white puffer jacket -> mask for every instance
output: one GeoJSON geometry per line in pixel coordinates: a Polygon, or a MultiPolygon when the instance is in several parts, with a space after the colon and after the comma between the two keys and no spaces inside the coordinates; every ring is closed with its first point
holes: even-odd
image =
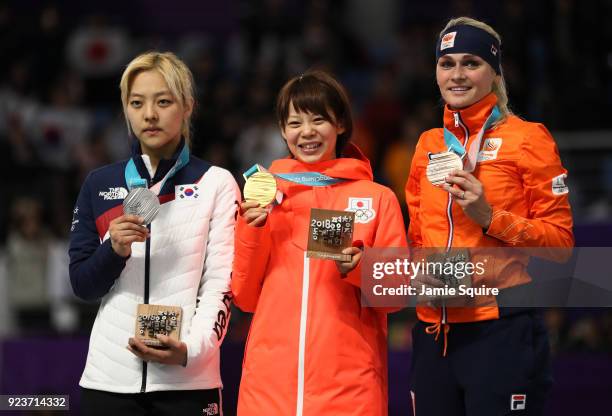
{"type": "MultiPolygon", "coordinates": [[[[168,181],[160,194],[161,208],[150,229],[150,239],[145,243],[132,243],[132,254],[126,261],[115,254],[110,245],[108,225],[112,219],[122,214],[121,202],[126,192],[115,192],[126,184],[122,178],[125,162],[111,165],[91,173],[84,184],[75,209],[71,243],[71,279],[76,293],[99,283],[86,281],[93,278],[108,279],[102,272],[124,266],[104,296],[92,330],[86,366],[80,382],[81,387],[120,393],[130,393],[175,390],[210,389],[222,386],[219,365],[219,347],[225,335],[229,320],[231,297],[229,286],[232,262],[236,205],[240,195],[236,182],[227,170],[208,165],[196,158],[191,157],[189,164],[168,181]],[[137,305],[142,303],[181,306],[183,310],[181,339],[188,347],[188,361],[186,367],[144,362],[127,349],[128,339],[134,335],[137,305]],[[83,261],[83,239],[97,230],[99,247],[83,261]],[[148,302],[144,299],[148,291],[148,302]]],[[[145,166],[150,169],[147,156],[142,156],[145,166]]],[[[157,193],[160,182],[150,188],[157,193]]]]}

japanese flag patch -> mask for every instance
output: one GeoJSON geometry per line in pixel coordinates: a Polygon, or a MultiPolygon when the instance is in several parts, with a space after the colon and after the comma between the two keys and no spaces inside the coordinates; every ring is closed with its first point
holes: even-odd
{"type": "Polygon", "coordinates": [[[363,198],[349,197],[348,206],[345,211],[354,212],[355,214],[355,223],[367,223],[374,219],[376,215],[375,211],[372,207],[372,198],[363,198]]]}
{"type": "Polygon", "coordinates": [[[198,199],[199,195],[199,186],[195,184],[188,184],[175,187],[175,199],[178,200],[198,199]]]}

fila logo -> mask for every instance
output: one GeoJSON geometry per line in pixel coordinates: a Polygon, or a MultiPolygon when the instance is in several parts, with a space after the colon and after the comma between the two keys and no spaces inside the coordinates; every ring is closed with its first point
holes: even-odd
{"type": "Polygon", "coordinates": [[[100,191],[99,194],[100,197],[103,197],[104,200],[109,200],[126,199],[124,198],[128,195],[128,191],[125,188],[121,187],[109,187],[109,188],[108,192],[100,191]]]}
{"type": "Polygon", "coordinates": [[[511,411],[520,410],[525,410],[526,408],[526,394],[513,394],[511,397],[510,409],[511,411]]]}
{"type": "Polygon", "coordinates": [[[440,51],[450,48],[454,47],[455,38],[456,38],[457,33],[456,31],[454,32],[450,32],[443,36],[442,41],[441,39],[440,51]]]}

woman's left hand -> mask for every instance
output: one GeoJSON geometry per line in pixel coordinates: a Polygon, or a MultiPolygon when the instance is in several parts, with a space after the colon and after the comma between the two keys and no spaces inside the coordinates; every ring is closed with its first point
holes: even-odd
{"type": "Polygon", "coordinates": [[[358,247],[349,247],[345,248],[342,252],[344,254],[348,254],[352,255],[351,261],[347,262],[335,261],[337,268],[341,274],[347,274],[355,268],[359,262],[362,256],[363,251],[358,247]]]}
{"type": "Polygon", "coordinates": [[[462,170],[453,170],[450,175],[446,178],[446,183],[442,186],[445,190],[452,194],[457,203],[468,217],[485,229],[489,227],[493,211],[486,199],[482,183],[474,175],[462,170]]]}
{"type": "Polygon", "coordinates": [[[168,349],[160,349],[149,347],[137,338],[129,338],[127,349],[144,361],[158,362],[162,364],[177,365],[186,365],[187,361],[187,347],[185,343],[176,340],[165,335],[157,335],[157,339],[168,349]]]}

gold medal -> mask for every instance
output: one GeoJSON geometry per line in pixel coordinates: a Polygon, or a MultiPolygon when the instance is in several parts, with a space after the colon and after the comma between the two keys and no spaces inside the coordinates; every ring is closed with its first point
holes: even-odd
{"type": "Polygon", "coordinates": [[[426,173],[428,180],[435,186],[440,186],[445,182],[445,178],[449,175],[452,170],[461,170],[463,167],[462,159],[455,153],[449,151],[430,155],[429,162],[427,166],[426,173]]]}
{"type": "Polygon", "coordinates": [[[276,196],[277,190],[276,180],[270,172],[258,171],[249,176],[246,181],[243,194],[246,201],[254,201],[259,203],[261,207],[265,207],[271,204],[274,200],[276,196]]]}

